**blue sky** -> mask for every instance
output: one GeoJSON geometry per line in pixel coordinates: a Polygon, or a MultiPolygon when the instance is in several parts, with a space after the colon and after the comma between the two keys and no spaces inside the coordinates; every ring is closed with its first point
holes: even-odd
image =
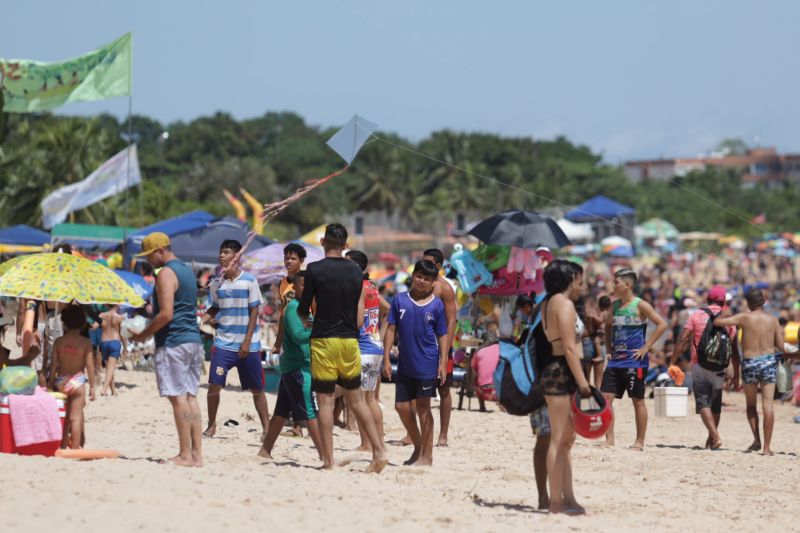
{"type": "MultiPolygon", "coordinates": [[[[795,65],[800,43],[800,3],[789,1],[559,1],[406,0],[391,2],[345,0],[221,1],[179,0],[95,1],[25,0],[4,5],[0,38],[0,57],[56,61],[87,52],[131,30],[134,35],[134,111],[167,122],[190,119],[220,110],[241,118],[258,116],[267,111],[289,110],[302,114],[312,125],[340,125],[356,112],[389,130],[414,140],[442,128],[548,138],[561,133],[602,153],[608,162],[668,155],[691,156],[712,148],[724,137],[738,137],[785,151],[800,152],[800,100],[796,96],[800,71],[795,65]]],[[[126,98],[94,103],[69,105],[58,112],[66,114],[127,113],[126,98]]]]}

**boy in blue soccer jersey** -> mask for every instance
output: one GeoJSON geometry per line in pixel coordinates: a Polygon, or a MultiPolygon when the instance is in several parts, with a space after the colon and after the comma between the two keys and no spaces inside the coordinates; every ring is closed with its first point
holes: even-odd
{"type": "Polygon", "coordinates": [[[264,391],[260,352],[260,334],[257,322],[259,309],[262,299],[257,279],[252,274],[243,272],[237,264],[228,269],[231,260],[243,247],[237,240],[226,240],[220,245],[219,263],[224,272],[222,276],[213,280],[210,286],[212,305],[201,319],[203,323],[210,323],[216,326],[216,333],[212,349],[207,400],[209,417],[209,424],[203,435],[212,438],[216,432],[216,417],[220,401],[220,391],[225,386],[227,374],[231,368],[236,367],[243,390],[250,390],[265,436],[269,422],[269,414],[267,400],[264,391]]]}
{"type": "Polygon", "coordinates": [[[447,322],[443,301],[432,293],[437,275],[436,264],[424,260],[416,263],[412,276],[412,284],[409,292],[398,294],[392,302],[388,317],[388,326],[384,339],[384,374],[391,379],[392,372],[389,354],[397,335],[399,342],[399,355],[396,390],[396,409],[414,445],[413,455],[403,464],[427,466],[432,465],[432,456],[434,423],[431,412],[431,398],[435,396],[437,387],[444,383],[447,375],[447,322]],[[416,409],[420,422],[418,427],[411,405],[412,400],[416,400],[416,409]]]}

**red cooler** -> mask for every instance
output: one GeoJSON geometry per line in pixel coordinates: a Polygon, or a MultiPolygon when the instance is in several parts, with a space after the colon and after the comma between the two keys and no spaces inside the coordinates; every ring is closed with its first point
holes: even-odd
{"type": "MultiPolygon", "coordinates": [[[[8,397],[7,395],[0,395],[0,453],[16,453],[22,455],[36,455],[53,456],[60,445],[60,441],[45,442],[22,447],[16,447],[14,439],[8,397]]],[[[62,428],[63,429],[65,421],[65,404],[64,400],[56,399],[62,428]]]]}

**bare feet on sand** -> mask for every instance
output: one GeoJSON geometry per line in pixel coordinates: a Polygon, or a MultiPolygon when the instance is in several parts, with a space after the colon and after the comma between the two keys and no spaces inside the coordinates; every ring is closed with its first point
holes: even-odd
{"type": "Polygon", "coordinates": [[[420,455],[420,451],[419,450],[415,448],[412,454],[409,459],[403,462],[403,465],[408,466],[413,464],[417,462],[418,460],[420,455]]]}
{"type": "Polygon", "coordinates": [[[262,458],[272,460],[272,458],[265,448],[261,447],[258,451],[257,456],[262,458]]]}
{"type": "Polygon", "coordinates": [[[210,424],[204,432],[202,433],[203,437],[212,438],[215,436],[216,432],[216,424],[210,424]]]}
{"type": "Polygon", "coordinates": [[[580,505],[576,502],[565,502],[558,506],[551,506],[549,510],[550,514],[565,514],[569,516],[578,516],[586,514],[586,510],[580,505]]]}
{"type": "Polygon", "coordinates": [[[763,452],[762,450],[762,455],[767,456],[773,456],[774,454],[770,449],[766,448],[764,448],[763,452]]]}
{"type": "Polygon", "coordinates": [[[374,457],[371,463],[367,467],[365,471],[367,473],[379,473],[387,466],[388,462],[388,457],[385,453],[374,457]]]}
{"type": "Polygon", "coordinates": [[[755,441],[748,447],[747,451],[757,451],[761,450],[761,442],[759,441],[755,441]]]}
{"type": "Polygon", "coordinates": [[[202,460],[196,461],[192,458],[183,458],[179,456],[176,456],[170,459],[160,461],[160,464],[168,465],[172,465],[184,467],[202,467],[202,460]]]}
{"type": "Polygon", "coordinates": [[[538,508],[540,510],[548,510],[550,505],[550,501],[548,497],[544,497],[539,499],[538,508]]]}

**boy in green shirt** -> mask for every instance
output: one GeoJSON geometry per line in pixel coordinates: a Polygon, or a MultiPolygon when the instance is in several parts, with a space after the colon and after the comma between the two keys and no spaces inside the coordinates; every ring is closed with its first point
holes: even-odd
{"type": "Polygon", "coordinates": [[[294,422],[307,421],[308,431],[316,450],[320,451],[316,403],[311,390],[310,357],[310,339],[311,329],[302,321],[297,312],[298,304],[303,292],[305,272],[301,271],[295,274],[294,283],[295,298],[288,302],[282,315],[283,331],[282,352],[280,358],[279,369],[281,376],[277,401],[263,445],[258,454],[259,456],[270,459],[273,447],[287,419],[291,416],[294,422]]]}

